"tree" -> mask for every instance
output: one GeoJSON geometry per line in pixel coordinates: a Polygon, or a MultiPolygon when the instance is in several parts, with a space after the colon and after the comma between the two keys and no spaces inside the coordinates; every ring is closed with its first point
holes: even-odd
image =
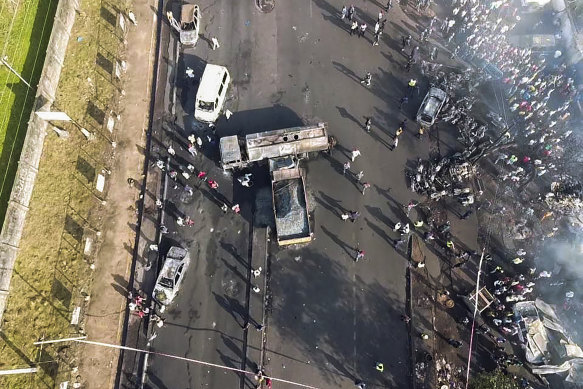
{"type": "Polygon", "coordinates": [[[469,387],[472,389],[519,389],[518,385],[512,376],[507,375],[500,370],[496,370],[492,372],[479,373],[480,374],[471,379],[469,387]]]}

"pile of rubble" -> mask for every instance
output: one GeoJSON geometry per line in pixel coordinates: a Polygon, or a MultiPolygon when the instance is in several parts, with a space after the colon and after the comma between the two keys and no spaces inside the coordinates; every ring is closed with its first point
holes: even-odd
{"type": "Polygon", "coordinates": [[[572,213],[576,211],[580,211],[583,207],[583,186],[579,181],[572,177],[568,176],[562,176],[560,181],[555,181],[551,183],[551,191],[546,194],[544,200],[551,210],[560,212],[564,214],[572,213]]]}
{"type": "Polygon", "coordinates": [[[459,153],[450,157],[445,157],[435,164],[430,161],[423,161],[419,159],[416,169],[408,173],[410,181],[410,187],[412,191],[429,196],[433,200],[437,200],[443,197],[456,197],[464,207],[474,203],[474,195],[471,188],[468,183],[475,173],[475,165],[471,163],[459,153]]]}

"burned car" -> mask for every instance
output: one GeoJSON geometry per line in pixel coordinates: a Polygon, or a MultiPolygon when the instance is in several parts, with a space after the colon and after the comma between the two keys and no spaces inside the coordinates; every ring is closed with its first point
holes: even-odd
{"type": "Polygon", "coordinates": [[[424,99],[419,109],[416,117],[416,121],[421,125],[425,127],[429,127],[433,125],[440,111],[445,103],[447,99],[447,94],[442,90],[436,87],[432,87],[427,94],[424,99]]]}
{"type": "Polygon", "coordinates": [[[153,298],[162,305],[169,305],[173,300],[178,292],[190,262],[189,254],[188,251],[180,247],[172,246],[166,255],[162,269],[157,279],[153,293],[153,298]]]}

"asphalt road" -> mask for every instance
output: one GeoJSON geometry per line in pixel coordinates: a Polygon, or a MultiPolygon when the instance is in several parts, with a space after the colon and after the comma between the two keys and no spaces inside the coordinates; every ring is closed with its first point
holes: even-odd
{"type": "MultiPolygon", "coordinates": [[[[355,378],[377,387],[408,387],[409,372],[407,331],[400,319],[406,304],[406,258],[392,248],[392,241],[398,237],[391,228],[403,214],[401,206],[413,198],[405,183],[404,167],[429,153],[429,140],[417,140],[411,118],[427,87],[423,84],[405,108],[411,125],[401,137],[397,150],[391,151],[394,131],[405,116],[398,110],[398,101],[406,92],[406,83],[416,72],[403,73],[404,58],[399,49],[400,35],[406,32],[418,37],[418,16],[407,17],[395,1],[380,46],[373,47],[371,32],[380,2],[356,0],[357,18],[370,26],[365,38],[348,35],[348,25],[337,17],[343,2],[319,0],[279,1],[271,14],[259,13],[253,1],[205,0],[198,2],[202,11],[202,37],[195,48],[184,49],[177,71],[177,127],[167,132],[162,151],[171,143],[176,150],[188,134],[208,130],[192,121],[193,101],[197,87],[185,79],[184,68],[191,67],[200,75],[206,62],[228,66],[233,81],[226,107],[235,113],[228,122],[223,118],[217,123],[217,136],[250,133],[324,121],[328,122],[330,133],[339,139],[339,145],[331,156],[323,156],[305,163],[315,240],[301,249],[270,249],[272,302],[267,317],[265,356],[267,374],[317,387],[353,387],[355,378]],[[363,153],[352,163],[351,174],[342,175],[342,166],[354,147],[363,153]],[[340,213],[356,209],[363,215],[354,223],[341,221],[340,213]],[[364,195],[353,175],[362,170],[371,187],[364,195]],[[366,88],[359,81],[368,70],[373,74],[371,87],[366,88]],[[357,247],[366,251],[366,258],[356,264],[353,259],[357,247]],[[209,50],[208,41],[215,35],[222,46],[216,51],[209,50]],[[365,115],[373,118],[372,132],[366,133],[363,128],[365,115]],[[373,368],[376,361],[385,363],[383,374],[373,368]]],[[[193,198],[184,201],[181,184],[175,190],[169,182],[166,225],[170,230],[165,245],[173,241],[190,248],[192,261],[176,303],[165,313],[166,320],[152,344],[154,351],[250,370],[258,361],[247,358],[249,347],[242,326],[247,317],[249,287],[250,227],[256,194],[268,191],[267,171],[255,169],[256,185],[246,192],[217,166],[217,139],[205,140],[202,155],[192,158],[182,150],[174,160],[175,168],[190,163],[219,182],[219,194],[213,194],[204,183],[197,182],[193,198]],[[242,204],[242,216],[220,211],[218,198],[242,204]],[[192,228],[175,226],[175,216],[188,215],[196,221],[192,228]]],[[[235,373],[155,355],[149,361],[147,385],[153,388],[233,388],[251,385],[235,373]]],[[[294,387],[288,384],[275,383],[276,388],[294,387]]]]}

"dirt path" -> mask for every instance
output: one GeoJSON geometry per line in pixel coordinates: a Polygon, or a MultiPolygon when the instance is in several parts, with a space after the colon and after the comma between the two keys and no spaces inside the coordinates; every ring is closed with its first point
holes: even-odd
{"type": "MultiPolygon", "coordinates": [[[[135,210],[139,195],[139,185],[143,169],[145,137],[148,120],[155,40],[155,12],[157,1],[135,0],[133,9],[138,21],[138,26],[130,25],[127,37],[127,48],[125,57],[128,67],[124,83],[125,97],[120,103],[121,120],[116,127],[114,135],[117,143],[115,164],[111,168],[107,206],[108,212],[105,218],[103,230],[103,242],[95,262],[95,274],[85,328],[89,340],[119,344],[126,301],[126,294],[135,238],[135,228],[137,217],[135,210]],[[135,188],[128,185],[128,180],[131,176],[136,182],[135,188]]],[[[79,372],[84,389],[113,387],[118,359],[118,350],[85,345],[80,348],[81,357],[79,372]]]]}

